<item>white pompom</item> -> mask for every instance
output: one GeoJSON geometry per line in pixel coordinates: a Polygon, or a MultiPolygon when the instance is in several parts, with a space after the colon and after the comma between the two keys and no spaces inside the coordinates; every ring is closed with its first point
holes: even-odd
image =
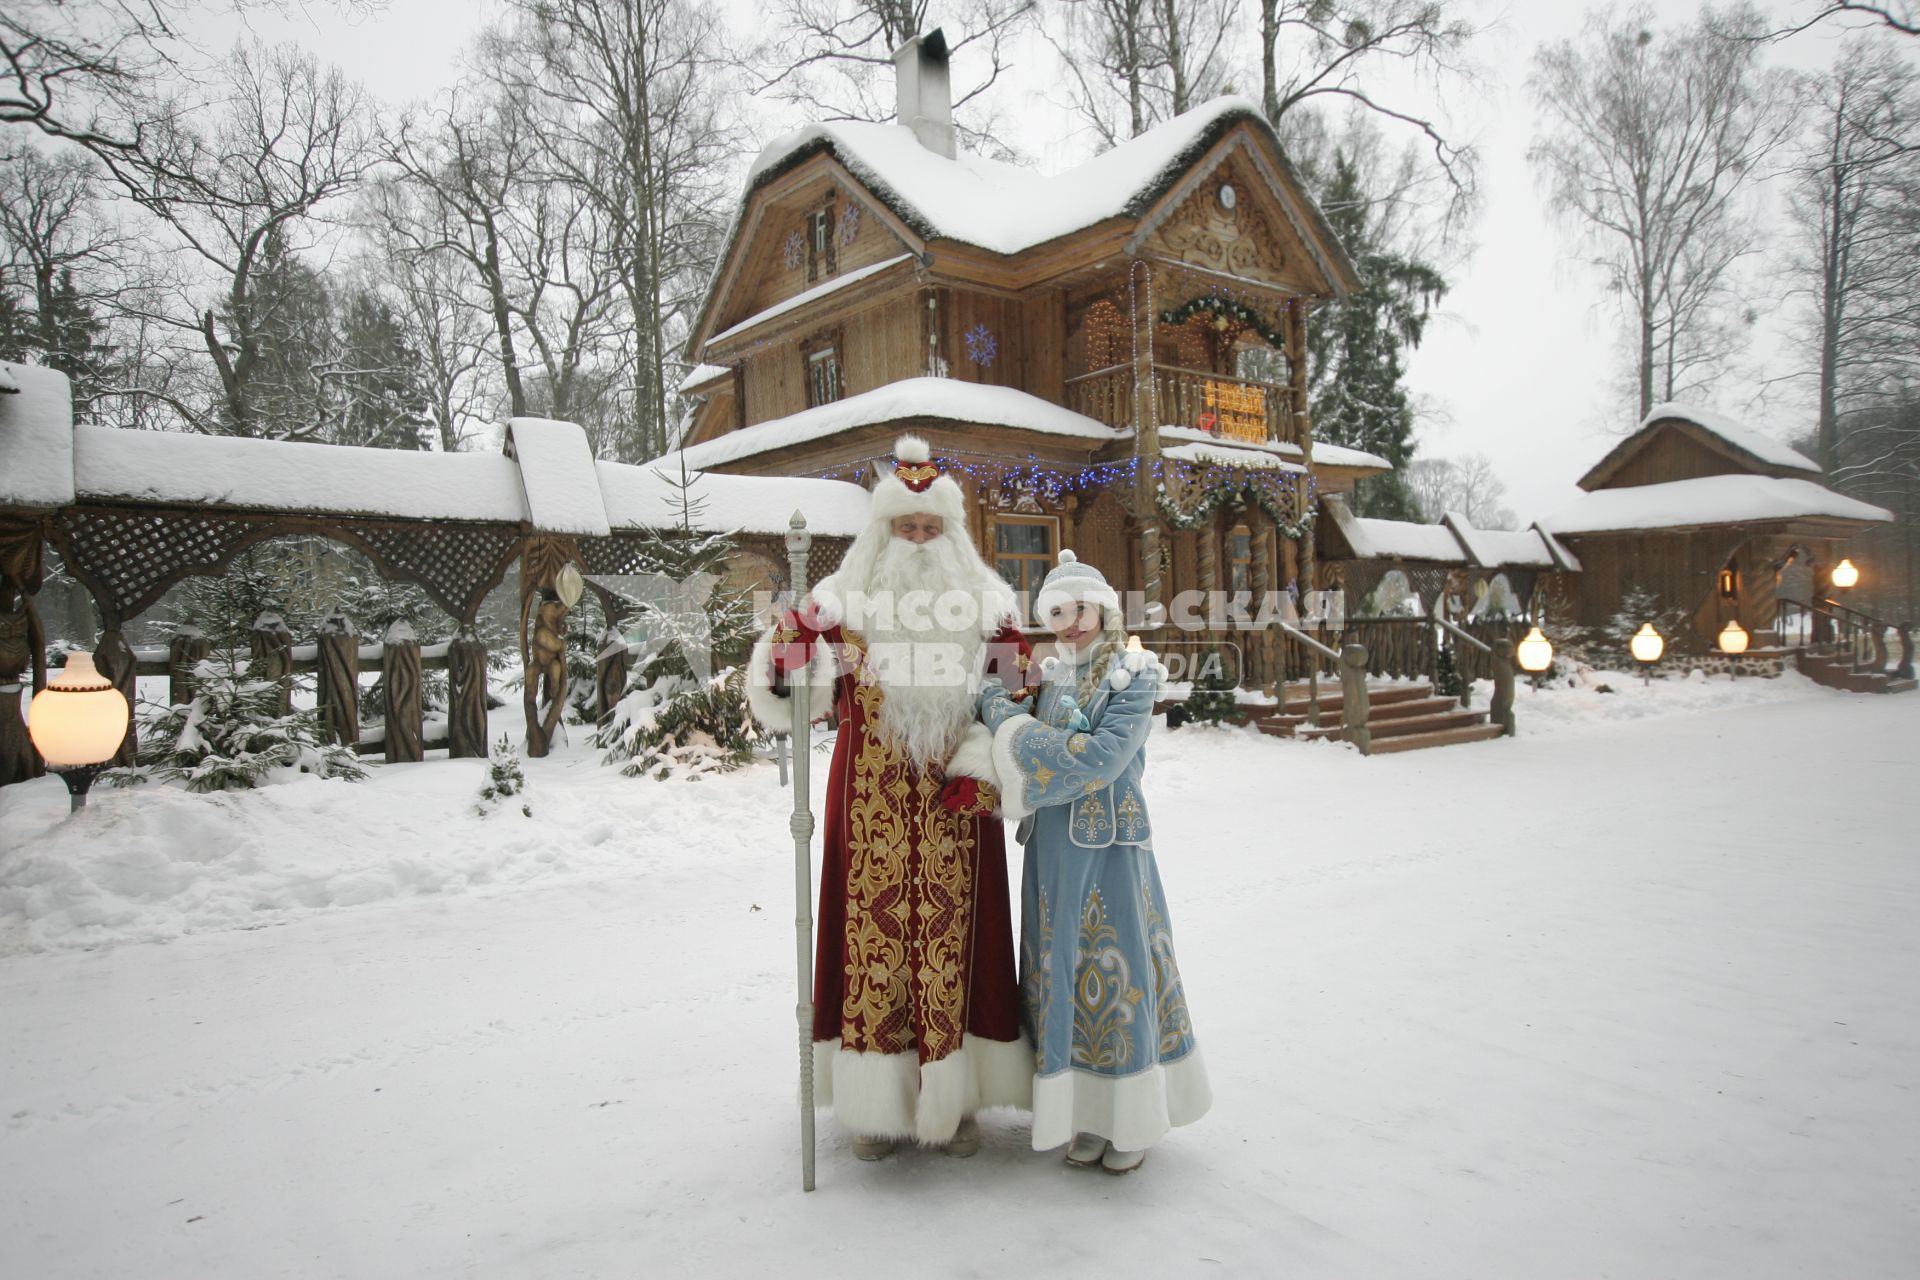
{"type": "Polygon", "coordinates": [[[910,435],[903,435],[896,441],[895,455],[898,460],[910,464],[923,464],[930,460],[930,447],[926,441],[918,437],[910,435]]]}
{"type": "Polygon", "coordinates": [[[1058,563],[1062,565],[1069,564],[1077,562],[1077,556],[1075,552],[1070,549],[1064,548],[1058,553],[1058,563]]]}
{"type": "Polygon", "coordinates": [[[1132,674],[1124,667],[1117,667],[1109,673],[1109,683],[1114,691],[1118,692],[1127,690],[1132,682],[1132,674]]]}

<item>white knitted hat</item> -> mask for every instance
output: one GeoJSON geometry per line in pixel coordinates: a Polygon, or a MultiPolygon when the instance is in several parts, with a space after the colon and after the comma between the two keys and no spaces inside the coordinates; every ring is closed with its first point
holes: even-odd
{"type": "Polygon", "coordinates": [[[1045,578],[1036,596],[1035,605],[1036,615],[1044,621],[1056,607],[1077,602],[1091,602],[1101,606],[1112,614],[1120,610],[1119,596],[1096,567],[1079,561],[1071,549],[1063,549],[1059,554],[1059,563],[1045,578]]]}
{"type": "Polygon", "coordinates": [[[931,461],[931,451],[926,441],[908,434],[899,438],[895,448],[896,462],[891,472],[883,472],[872,490],[871,515],[874,520],[890,523],[904,514],[929,513],[939,516],[957,532],[966,526],[965,498],[958,484],[931,461]]]}

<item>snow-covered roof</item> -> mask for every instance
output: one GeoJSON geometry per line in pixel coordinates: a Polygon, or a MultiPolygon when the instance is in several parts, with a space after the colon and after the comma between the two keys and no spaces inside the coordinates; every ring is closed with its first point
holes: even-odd
{"type": "Polygon", "coordinates": [[[1462,513],[1447,512],[1442,523],[1452,532],[1474,564],[1484,567],[1510,566],[1544,568],[1555,568],[1555,560],[1541,536],[1533,529],[1514,531],[1476,529],[1462,513]]]}
{"type": "Polygon", "coordinates": [[[599,488],[593,453],[583,429],[575,423],[542,418],[520,417],[509,419],[506,448],[518,462],[528,510],[535,529],[546,533],[605,536],[610,530],[599,488]]]}
{"type": "Polygon", "coordinates": [[[65,375],[51,369],[0,362],[0,372],[12,385],[12,394],[0,395],[0,506],[53,507],[72,503],[75,495],[70,383],[65,375]]]}
{"type": "Polygon", "coordinates": [[[1753,475],[1719,475],[1676,481],[1587,492],[1541,524],[1556,535],[1716,525],[1815,517],[1872,523],[1893,521],[1889,511],[1839,494],[1811,481],[1753,475]]]}
{"type": "Polygon", "coordinates": [[[745,319],[707,340],[706,346],[710,347],[723,343],[728,339],[839,291],[897,265],[914,260],[914,254],[902,254],[862,268],[845,273],[775,304],[745,319]]]}
{"type": "Polygon", "coordinates": [[[729,367],[709,364],[698,364],[691,369],[678,385],[678,391],[684,394],[695,388],[723,377],[730,376],[732,371],[729,367]]]}
{"type": "Polygon", "coordinates": [[[1392,471],[1392,464],[1386,458],[1360,450],[1316,441],[1313,447],[1314,465],[1381,471],[1392,471]]]}
{"type": "Polygon", "coordinates": [[[81,425],[72,427],[73,487],[79,497],[399,518],[526,522],[529,516],[518,464],[496,453],[437,453],[134,430],[81,425]]]}
{"type": "Polygon", "coordinates": [[[1822,470],[1817,463],[1773,437],[1758,430],[1737,419],[1713,410],[1677,403],[1663,403],[1653,407],[1640,424],[1641,430],[1663,419],[1677,419],[1689,422],[1771,465],[1818,473],[1822,470]]]}
{"type": "Polygon", "coordinates": [[[844,399],[750,426],[686,448],[683,452],[686,465],[703,470],[776,449],[821,440],[854,428],[914,419],[933,419],[965,424],[995,425],[1104,442],[1121,438],[1117,432],[1094,419],[1013,389],[943,378],[923,377],[891,383],[844,399]]]}
{"type": "Polygon", "coordinates": [[[1182,443],[1163,448],[1162,456],[1193,464],[1254,469],[1270,469],[1293,473],[1304,473],[1306,469],[1303,464],[1285,458],[1272,451],[1255,448],[1239,447],[1216,441],[1203,443],[1182,443]]]}
{"type": "MultiPolygon", "coordinates": [[[[1303,459],[1304,453],[1300,446],[1291,443],[1266,441],[1256,442],[1225,438],[1215,433],[1192,427],[1168,424],[1160,427],[1159,434],[1162,441],[1192,441],[1237,449],[1263,451],[1294,459],[1303,459]]],[[[1124,434],[1131,435],[1130,429],[1124,434]]]]}
{"type": "Polygon", "coordinates": [[[1013,254],[1117,216],[1141,214],[1216,133],[1216,126],[1240,119],[1260,120],[1259,106],[1247,98],[1227,95],[1182,114],[1082,164],[1052,176],[966,153],[951,159],[922,146],[908,126],[846,121],[815,124],[781,137],[764,148],[749,172],[747,189],[820,150],[829,151],[924,239],[953,239],[1003,254],[1013,254]]]}
{"type": "Polygon", "coordinates": [[[16,394],[21,391],[21,387],[13,372],[15,366],[8,362],[0,361],[0,393],[11,394],[16,394]]]}
{"type": "MultiPolygon", "coordinates": [[[[746,476],[689,471],[690,489],[695,512],[692,520],[699,532],[785,534],[792,512],[800,509],[815,536],[853,537],[869,523],[870,495],[861,485],[831,479],[746,476]]],[[[601,461],[598,465],[601,492],[610,518],[615,527],[661,527],[680,523],[682,516],[681,474],[678,468],[661,464],[637,466],[601,461]]]]}
{"type": "Polygon", "coordinates": [[[1325,495],[1322,499],[1323,508],[1331,517],[1357,558],[1417,560],[1456,564],[1465,564],[1469,557],[1452,532],[1445,525],[1430,525],[1355,516],[1340,495],[1325,495]]]}

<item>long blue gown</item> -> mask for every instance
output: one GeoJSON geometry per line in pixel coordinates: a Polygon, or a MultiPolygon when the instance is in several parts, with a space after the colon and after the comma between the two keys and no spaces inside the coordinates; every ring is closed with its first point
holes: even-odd
{"type": "Polygon", "coordinates": [[[1147,1149],[1171,1127],[1191,1123],[1208,1111],[1211,1095],[1174,953],[1170,917],[1152,848],[1151,827],[1140,785],[1159,674],[1156,669],[1105,676],[1084,711],[1074,704],[1079,672],[1068,662],[1052,670],[1029,717],[996,686],[980,695],[981,718],[995,733],[995,759],[1008,817],[1024,818],[1019,833],[1025,847],[1021,940],[1022,1006],[1036,1054],[1032,1143],[1037,1151],[1057,1147],[1081,1132],[1099,1134],[1124,1151],[1147,1149]]]}

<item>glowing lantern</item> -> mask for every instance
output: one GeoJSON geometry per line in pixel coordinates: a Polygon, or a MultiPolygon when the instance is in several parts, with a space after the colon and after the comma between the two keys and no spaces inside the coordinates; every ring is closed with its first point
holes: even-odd
{"type": "Polygon", "coordinates": [[[1630,650],[1633,658],[1641,663],[1649,665],[1658,661],[1664,652],[1664,640],[1648,621],[1630,640],[1630,650]]]}
{"type": "Polygon", "coordinates": [[[1516,658],[1521,669],[1536,675],[1548,670],[1553,658],[1553,645],[1543,634],[1539,626],[1535,625],[1516,647],[1516,658]]]}
{"type": "Polygon", "coordinates": [[[31,739],[52,770],[61,774],[71,794],[70,811],[84,806],[87,790],[101,769],[115,754],[127,732],[129,707],[125,696],[97,671],[92,655],[76,652],[69,655],[65,666],[32,700],[28,728],[31,739]]]}
{"type": "Polygon", "coordinates": [[[1730,656],[1737,656],[1746,652],[1749,642],[1749,635],[1740,625],[1737,620],[1730,620],[1718,637],[1718,644],[1722,652],[1730,656]]]}
{"type": "Polygon", "coordinates": [[[1859,579],[1859,572],[1850,559],[1844,559],[1832,570],[1831,580],[1834,587],[1842,589],[1849,589],[1856,585],[1859,579]]]}

